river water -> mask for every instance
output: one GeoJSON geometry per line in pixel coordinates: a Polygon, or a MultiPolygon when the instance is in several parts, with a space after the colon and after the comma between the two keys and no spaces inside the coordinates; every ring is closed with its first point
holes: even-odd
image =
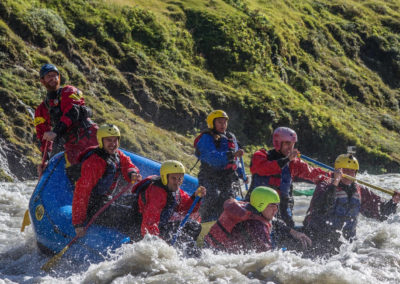
{"type": "MultiPolygon", "coordinates": [[[[226,254],[214,254],[210,251],[205,250],[201,258],[197,259],[182,257],[179,252],[162,241],[149,237],[138,243],[125,245],[111,255],[108,260],[98,264],[76,265],[71,260],[62,260],[51,273],[47,273],[39,269],[49,258],[40,253],[36,245],[31,225],[21,234],[20,228],[24,212],[27,208],[30,197],[36,182],[25,182],[23,183],[0,183],[0,283],[336,283],[400,283],[400,214],[392,215],[387,221],[381,222],[363,217],[359,218],[356,241],[342,245],[339,254],[328,259],[304,260],[301,255],[290,252],[275,251],[260,253],[234,255],[226,254]]],[[[399,188],[400,174],[391,174],[375,176],[362,173],[359,178],[373,184],[392,189],[399,188]]],[[[300,196],[295,198],[295,222],[301,225],[311,197],[300,196]]],[[[310,184],[300,183],[295,185],[296,189],[310,189],[310,184]]]]}

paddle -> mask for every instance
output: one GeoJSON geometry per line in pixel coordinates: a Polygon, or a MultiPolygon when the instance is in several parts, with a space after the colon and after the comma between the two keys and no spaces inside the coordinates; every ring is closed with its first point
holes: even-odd
{"type": "Polygon", "coordinates": [[[39,178],[39,181],[42,175],[44,170],[44,166],[47,159],[48,152],[48,148],[51,142],[46,140],[44,149],[41,165],[42,172],[41,170],[38,180],[39,178]]]}
{"type": "MultiPolygon", "coordinates": [[[[116,195],[109,201],[100,209],[96,212],[85,227],[84,229],[86,233],[86,231],[97,218],[100,214],[104,212],[111,204],[112,203],[124,193],[131,189],[134,184],[129,184],[125,187],[116,195]]],[[[78,236],[75,236],[61,251],[54,256],[41,267],[41,269],[45,271],[49,271],[61,258],[70,247],[72,244],[76,242],[79,238],[78,236]]]]}
{"type": "MultiPolygon", "coordinates": [[[[243,158],[242,156],[240,159],[240,160],[243,171],[243,179],[245,183],[245,187],[247,192],[248,190],[248,184],[245,182],[247,182],[247,178],[246,174],[245,169],[243,158]]],[[[243,199],[243,196],[242,197],[243,199]]]]}
{"type": "Polygon", "coordinates": [[[174,245],[177,239],[181,232],[183,227],[187,221],[195,206],[200,199],[201,199],[200,196],[196,196],[196,197],[188,211],[186,215],[180,224],[177,231],[173,237],[171,243],[172,247],[174,245]]]}
{"type": "MultiPolygon", "coordinates": [[[[47,159],[47,152],[50,142],[46,140],[43,154],[42,161],[40,167],[41,167],[41,171],[38,178],[40,180],[41,177],[44,170],[44,166],[47,159]]],[[[29,209],[27,209],[24,214],[23,221],[21,227],[20,232],[24,232],[26,226],[29,226],[31,223],[29,213],[29,209]]]]}
{"type": "MultiPolygon", "coordinates": [[[[355,181],[361,184],[365,185],[369,187],[380,191],[391,195],[394,195],[394,190],[386,189],[373,185],[363,181],[351,176],[344,174],[343,173],[343,177],[353,181],[355,181]]],[[[313,163],[321,167],[325,168],[329,170],[334,171],[335,169],[322,163],[312,159],[306,156],[301,154],[300,157],[301,158],[305,160],[313,163]]]]}
{"type": "Polygon", "coordinates": [[[296,196],[312,196],[315,190],[316,189],[312,189],[298,190],[294,189],[293,191],[293,195],[296,196]]]}

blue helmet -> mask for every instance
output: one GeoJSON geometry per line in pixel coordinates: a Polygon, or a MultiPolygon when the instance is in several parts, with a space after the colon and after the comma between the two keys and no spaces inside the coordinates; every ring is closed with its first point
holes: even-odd
{"type": "Polygon", "coordinates": [[[59,74],[59,71],[56,66],[52,64],[47,63],[43,65],[40,70],[40,78],[42,78],[48,73],[52,71],[58,72],[56,73],[59,74]]]}

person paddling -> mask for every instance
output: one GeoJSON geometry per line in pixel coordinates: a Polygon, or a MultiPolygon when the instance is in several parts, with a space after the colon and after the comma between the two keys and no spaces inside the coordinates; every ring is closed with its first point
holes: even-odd
{"type": "MultiPolygon", "coordinates": [[[[126,181],[133,183],[142,179],[139,169],[132,163],[130,158],[118,149],[121,135],[117,126],[110,124],[105,124],[98,129],[97,134],[98,147],[91,147],[79,157],[82,162],[81,175],[76,184],[73,196],[72,205],[72,223],[75,228],[76,235],[82,237],[85,233],[85,226],[92,216],[107,203],[116,187],[121,174],[126,181]]],[[[96,219],[95,223],[109,227],[116,228],[124,232],[129,232],[131,224],[130,220],[119,210],[117,206],[110,206],[96,219]]]]}
{"type": "Polygon", "coordinates": [[[206,118],[208,128],[200,133],[195,140],[194,144],[196,149],[196,155],[201,162],[200,170],[198,176],[199,184],[207,188],[208,192],[207,196],[203,200],[200,212],[202,218],[202,222],[214,221],[222,212],[224,202],[228,199],[236,197],[232,184],[239,181],[239,177],[243,179],[244,175],[243,169],[238,167],[240,158],[244,155],[243,149],[239,149],[238,143],[233,133],[227,131],[229,116],[222,110],[214,110],[206,118]]]}
{"type": "MultiPolygon", "coordinates": [[[[204,197],[207,191],[205,187],[200,186],[191,197],[180,188],[184,180],[185,168],[181,162],[174,160],[169,160],[162,163],[160,170],[160,176],[151,176],[136,185],[132,191],[138,196],[138,209],[139,215],[137,219],[140,225],[140,233],[143,238],[147,234],[158,236],[167,242],[171,242],[181,223],[195,199],[195,196],[204,197]]],[[[195,242],[201,230],[201,226],[198,220],[198,210],[200,205],[200,201],[194,208],[190,217],[183,227],[177,241],[178,247],[187,246],[187,254],[191,254],[198,255],[199,251],[195,247],[195,242]]]]}
{"type": "Polygon", "coordinates": [[[280,203],[280,198],[278,194],[274,189],[263,186],[259,186],[252,191],[250,198],[250,202],[243,202],[232,199],[227,200],[224,204],[224,210],[216,223],[211,228],[204,240],[205,247],[207,247],[231,253],[246,252],[254,251],[259,252],[267,251],[273,248],[271,237],[272,228],[279,230],[281,235],[286,234],[288,237],[299,241],[304,249],[311,245],[311,240],[304,234],[288,227],[280,220],[271,221],[278,211],[278,207],[280,203]]]}
{"type": "Polygon", "coordinates": [[[249,191],[246,195],[245,200],[250,200],[250,196],[253,189],[259,186],[268,186],[274,188],[280,194],[280,203],[278,217],[284,221],[289,227],[294,228],[294,223],[292,213],[294,204],[293,195],[293,187],[292,182],[295,177],[311,181],[316,183],[330,175],[319,168],[313,168],[299,158],[298,157],[300,153],[294,146],[297,141],[297,135],[295,131],[286,127],[279,127],[273,131],[273,143],[274,149],[268,151],[262,148],[254,153],[251,162],[250,170],[252,174],[252,180],[249,191]]]}
{"type": "MultiPolygon", "coordinates": [[[[76,166],[79,162],[78,159],[79,155],[89,147],[97,145],[96,132],[98,127],[90,118],[92,114],[91,110],[85,104],[83,96],[81,91],[75,87],[70,85],[60,87],[60,73],[58,69],[55,65],[47,63],[42,66],[40,70],[40,81],[47,91],[46,97],[43,102],[35,109],[34,123],[42,154],[46,148],[46,143],[51,145],[46,149],[53,155],[65,149],[66,172],[72,183],[76,181],[80,168],[76,166]]],[[[38,175],[40,176],[47,163],[38,166],[38,175]]]]}
{"type": "Polygon", "coordinates": [[[344,174],[355,178],[360,167],[358,161],[354,155],[350,154],[342,154],[337,157],[334,164],[335,171],[333,179],[325,180],[318,183],[304,221],[304,232],[309,234],[314,244],[308,255],[312,256],[328,254],[329,255],[336,253],[342,243],[339,237],[343,236],[347,240],[352,241],[355,237],[358,217],[360,213],[367,217],[379,220],[383,220],[387,219],[389,215],[396,212],[398,202],[400,201],[400,193],[395,191],[391,200],[385,201],[365,187],[349,179],[342,176],[344,174]]]}

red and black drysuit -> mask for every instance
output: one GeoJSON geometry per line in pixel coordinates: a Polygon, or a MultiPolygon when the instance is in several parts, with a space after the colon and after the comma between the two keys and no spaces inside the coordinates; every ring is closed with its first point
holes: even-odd
{"type": "Polygon", "coordinates": [[[341,246],[340,237],[342,235],[346,239],[351,241],[356,235],[357,218],[360,213],[369,218],[373,218],[379,220],[385,220],[391,214],[396,213],[397,205],[391,200],[385,201],[365,187],[354,183],[347,185],[341,183],[336,187],[327,180],[318,183],[304,221],[304,232],[309,235],[313,243],[313,249],[307,253],[313,255],[333,254],[341,246]]]}
{"type": "MultiPolygon", "coordinates": [[[[194,193],[191,197],[181,189],[175,192],[170,191],[167,186],[163,185],[159,176],[151,176],[138,183],[133,190],[137,197],[137,203],[139,215],[137,216],[137,221],[140,225],[140,233],[143,238],[147,234],[159,236],[166,241],[169,242],[177,231],[178,227],[190,208],[195,198],[194,193]]],[[[194,208],[190,217],[183,228],[182,232],[177,240],[177,244],[189,243],[192,247],[201,231],[201,226],[199,222],[199,217],[198,210],[200,206],[200,201],[194,208]]]]}
{"type": "Polygon", "coordinates": [[[292,183],[294,178],[298,178],[310,181],[316,183],[326,178],[329,174],[319,168],[313,168],[299,158],[296,158],[291,161],[285,156],[274,149],[268,151],[264,149],[260,149],[254,153],[251,161],[250,170],[252,174],[252,181],[248,192],[245,199],[247,202],[250,198],[250,195],[254,188],[261,186],[268,186],[273,188],[280,194],[280,209],[277,217],[281,219],[290,227],[294,227],[294,223],[292,214],[293,204],[294,206],[292,183]]]}
{"type": "MultiPolygon", "coordinates": [[[[40,151],[44,151],[46,142],[43,138],[44,133],[51,130],[57,134],[55,141],[53,155],[62,150],[64,145],[66,162],[66,168],[70,165],[74,165],[79,163],[78,158],[82,152],[91,146],[97,146],[96,132],[98,128],[96,124],[90,119],[91,115],[91,110],[85,104],[84,99],[80,90],[73,86],[68,85],[55,91],[48,92],[44,101],[38,107],[35,111],[34,125],[36,129],[37,137],[40,143],[40,151]]],[[[52,147],[50,147],[49,152],[52,152],[52,147]]]]}
{"type": "MultiPolygon", "coordinates": [[[[121,176],[121,174],[126,181],[131,182],[131,175],[135,173],[139,174],[139,170],[131,161],[129,157],[119,150],[114,154],[108,154],[104,149],[98,148],[93,149],[89,148],[87,153],[82,154],[83,163],[81,169],[81,175],[76,184],[73,197],[72,206],[72,224],[76,227],[84,227],[90,221],[91,217],[107,203],[111,199],[111,195],[116,187],[121,176]]],[[[117,200],[98,217],[95,223],[104,225],[110,227],[114,227],[125,232],[126,227],[131,224],[125,223],[132,221],[125,217],[125,212],[118,210],[122,208],[117,207],[117,200]]]]}
{"type": "Polygon", "coordinates": [[[231,253],[246,252],[254,251],[259,252],[267,251],[273,248],[273,244],[271,238],[271,232],[273,226],[275,230],[279,230],[281,234],[289,235],[290,229],[281,220],[276,220],[271,223],[264,218],[256,209],[247,202],[241,202],[234,199],[229,199],[224,204],[224,211],[205,237],[204,241],[206,247],[231,253]]]}

